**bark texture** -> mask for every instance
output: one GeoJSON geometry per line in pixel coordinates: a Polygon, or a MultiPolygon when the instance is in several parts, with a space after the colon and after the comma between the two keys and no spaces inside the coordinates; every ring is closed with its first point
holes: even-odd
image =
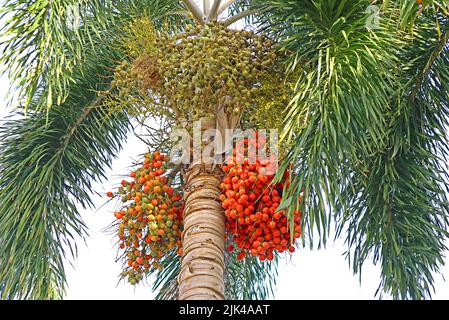
{"type": "Polygon", "coordinates": [[[201,164],[191,167],[186,174],[184,223],[183,242],[183,254],[180,276],[179,300],[224,300],[224,237],[225,225],[223,212],[218,198],[220,194],[220,176],[217,168],[213,169],[201,164]]]}
{"type": "MultiPolygon", "coordinates": [[[[225,299],[224,272],[224,254],[225,216],[219,200],[221,177],[221,170],[218,165],[204,163],[200,161],[190,165],[185,174],[184,196],[185,206],[183,218],[184,222],[183,241],[183,254],[179,279],[179,300],[221,300],[225,299]]],[[[207,125],[204,129],[215,127],[215,121],[207,125]]]]}

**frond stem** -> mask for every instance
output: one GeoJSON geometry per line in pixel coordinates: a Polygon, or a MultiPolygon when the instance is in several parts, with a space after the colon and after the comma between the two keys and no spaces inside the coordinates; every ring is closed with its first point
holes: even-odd
{"type": "Polygon", "coordinates": [[[210,1],[208,0],[203,0],[203,11],[206,16],[209,15],[210,11],[210,1]]]}
{"type": "Polygon", "coordinates": [[[99,104],[103,99],[103,97],[97,97],[83,112],[73,124],[68,128],[66,137],[64,139],[61,143],[60,146],[59,150],[62,152],[68,144],[68,143],[75,133],[77,129],[90,114],[99,104]]]}
{"type": "Polygon", "coordinates": [[[217,15],[218,16],[219,16],[235,2],[237,0],[223,0],[218,10],[217,15]]]}
{"type": "Polygon", "coordinates": [[[425,79],[428,75],[429,74],[434,63],[437,59],[438,57],[444,49],[448,44],[449,40],[449,28],[441,37],[437,45],[433,51],[421,73],[418,77],[414,88],[410,97],[412,101],[416,96],[425,79]]]}
{"type": "Polygon", "coordinates": [[[258,13],[258,10],[250,9],[243,11],[225,20],[224,21],[223,23],[225,27],[227,27],[240,20],[249,16],[253,14],[258,13]]]}
{"type": "Polygon", "coordinates": [[[200,24],[204,24],[204,15],[200,8],[199,8],[193,0],[182,0],[182,1],[190,12],[191,12],[193,16],[200,24]]]}
{"type": "Polygon", "coordinates": [[[208,21],[216,20],[218,16],[218,12],[221,1],[222,0],[214,0],[214,2],[207,18],[207,22],[208,21]]]}

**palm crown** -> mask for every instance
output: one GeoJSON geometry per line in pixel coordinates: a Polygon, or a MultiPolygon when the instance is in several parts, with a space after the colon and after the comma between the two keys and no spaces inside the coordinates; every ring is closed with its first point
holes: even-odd
{"type": "MultiPolygon", "coordinates": [[[[123,145],[135,122],[158,116],[171,123],[182,117],[192,121],[220,111],[231,128],[248,124],[277,126],[282,132],[284,155],[274,181],[279,182],[290,171],[290,183],[283,186],[281,206],[293,227],[296,210],[301,210],[302,245],[326,244],[332,226],[340,237],[344,237],[348,247],[347,256],[355,273],[361,272],[362,265],[368,258],[381,265],[380,292],[390,293],[394,298],[430,298],[434,276],[444,263],[445,241],[448,235],[447,166],[449,105],[449,3],[445,1],[279,0],[227,0],[203,1],[203,7],[190,0],[78,1],[40,1],[10,1],[3,6],[3,54],[1,59],[14,85],[19,107],[2,127],[0,149],[0,292],[2,298],[50,299],[63,297],[65,283],[64,258],[76,255],[76,237],[86,237],[87,231],[76,206],[91,207],[92,181],[105,178],[105,169],[123,145]],[[217,25],[223,30],[236,22],[250,24],[254,35],[272,40],[276,65],[267,69],[257,67],[258,76],[251,83],[263,88],[232,104],[231,110],[199,109],[191,98],[188,102],[174,98],[182,87],[149,85],[140,91],[118,86],[120,72],[145,54],[160,54],[166,49],[157,38],[148,51],[135,43],[142,34],[147,45],[149,34],[168,37],[189,33],[191,29],[217,25]],[[170,102],[160,108],[161,97],[170,102]],[[189,106],[179,111],[175,105],[189,106]],[[158,96],[147,95],[149,89],[158,96]]],[[[262,262],[253,256],[237,262],[234,252],[222,252],[214,262],[225,271],[215,276],[224,284],[223,289],[211,288],[210,298],[267,298],[276,282],[276,258],[271,262],[262,262]]],[[[164,258],[165,267],[161,272],[153,270],[160,299],[196,296],[185,273],[190,257],[181,259],[171,250],[164,258]]],[[[182,183],[196,185],[193,165],[178,176],[182,183]]],[[[182,70],[182,53],[174,62],[158,65],[158,75],[177,62],[182,70]]],[[[215,91],[208,103],[222,105],[219,99],[230,91],[215,91]]],[[[131,72],[142,86],[151,72],[147,68],[141,76],[131,72]]],[[[218,223],[208,226],[221,236],[225,228],[218,223]]],[[[211,201],[206,212],[224,214],[211,201]]],[[[193,197],[186,192],[186,207],[194,207],[193,197]]],[[[238,69],[237,78],[248,72],[238,69]]],[[[237,96],[247,96],[237,87],[237,96]]],[[[167,125],[157,133],[166,134],[167,125]]],[[[206,72],[201,69],[191,76],[206,72]]],[[[194,241],[193,235],[184,242],[194,241]]]]}

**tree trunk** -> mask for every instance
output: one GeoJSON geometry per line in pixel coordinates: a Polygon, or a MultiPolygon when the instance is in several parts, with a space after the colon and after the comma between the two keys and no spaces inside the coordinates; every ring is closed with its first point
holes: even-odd
{"type": "Polygon", "coordinates": [[[224,300],[224,254],[225,216],[219,200],[221,177],[221,169],[215,165],[200,162],[191,164],[185,175],[184,200],[185,198],[183,242],[183,254],[179,279],[179,300],[224,300]]]}

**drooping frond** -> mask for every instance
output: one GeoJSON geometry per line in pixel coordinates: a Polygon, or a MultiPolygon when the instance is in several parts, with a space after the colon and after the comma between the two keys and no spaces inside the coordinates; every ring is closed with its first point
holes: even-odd
{"type": "MultiPolygon", "coordinates": [[[[65,276],[63,262],[68,252],[75,256],[76,250],[75,240],[77,236],[84,236],[86,229],[81,219],[76,205],[80,204],[84,207],[91,205],[92,181],[105,177],[105,169],[110,163],[114,154],[119,151],[127,129],[127,118],[125,114],[116,114],[106,122],[102,120],[104,111],[95,102],[95,94],[84,88],[79,91],[82,95],[72,93],[63,105],[54,108],[49,112],[31,112],[28,117],[16,114],[2,126],[0,151],[0,195],[3,199],[0,205],[0,229],[1,235],[0,264],[0,282],[3,286],[0,290],[0,296],[4,299],[45,299],[60,298],[64,292],[65,276]],[[66,107],[67,102],[71,104],[70,108],[66,107]]],[[[100,76],[94,72],[91,76],[100,76]]]]}
{"type": "Polygon", "coordinates": [[[286,193],[294,199],[303,193],[303,225],[310,239],[315,226],[324,243],[331,221],[335,221],[338,233],[347,232],[348,256],[352,261],[355,272],[359,272],[368,257],[381,264],[381,284],[379,288],[397,298],[421,299],[430,296],[434,274],[442,266],[448,227],[447,186],[447,132],[448,125],[447,79],[449,67],[448,55],[447,11],[435,1],[421,10],[416,4],[410,6],[417,10],[410,21],[404,16],[406,1],[391,2],[379,8],[380,20],[370,20],[369,1],[277,1],[260,1],[273,9],[264,16],[263,27],[269,27],[297,57],[291,63],[292,69],[304,71],[298,80],[297,93],[290,105],[284,137],[296,141],[281,169],[285,170],[293,163],[295,175],[286,193]],[[307,124],[303,130],[297,130],[297,124],[305,115],[307,124]]]}
{"type": "Polygon", "coordinates": [[[354,173],[354,190],[348,189],[344,196],[352,200],[350,204],[351,213],[345,218],[349,221],[347,237],[347,241],[352,250],[348,254],[352,257],[354,272],[360,272],[364,261],[372,254],[375,263],[380,262],[382,272],[381,289],[396,298],[422,299],[431,296],[435,274],[444,263],[443,255],[446,249],[445,242],[448,236],[447,228],[449,221],[448,190],[447,183],[449,177],[447,156],[449,149],[447,129],[449,118],[448,88],[449,52],[449,16],[436,11],[431,11],[418,17],[414,22],[413,33],[401,58],[403,72],[401,76],[404,87],[399,89],[399,97],[391,102],[394,112],[391,116],[388,128],[389,144],[367,161],[367,174],[354,173]],[[434,28],[437,20],[438,28],[434,28]]]}
{"type": "Polygon", "coordinates": [[[14,94],[18,96],[19,102],[27,107],[36,96],[38,89],[45,83],[45,92],[40,93],[41,99],[45,100],[45,104],[33,104],[38,108],[44,106],[48,109],[55,104],[61,104],[68,94],[69,86],[74,76],[73,72],[85,57],[86,48],[93,48],[92,37],[99,37],[107,24],[106,15],[108,11],[102,1],[57,0],[53,1],[42,0],[34,1],[7,1],[0,10],[6,22],[2,28],[3,37],[1,63],[5,64],[11,79],[17,90],[14,94]]]}
{"type": "Polygon", "coordinates": [[[327,208],[333,208],[340,199],[342,185],[347,184],[350,175],[348,162],[364,165],[359,162],[360,157],[368,157],[385,143],[385,134],[384,129],[387,119],[389,98],[393,93],[391,73],[396,59],[388,49],[393,41],[386,30],[370,30],[366,28],[366,1],[295,1],[267,1],[272,10],[266,14],[272,35],[281,40],[286,48],[294,53],[294,59],[291,63],[291,69],[300,71],[297,81],[296,94],[291,102],[286,118],[283,136],[286,141],[293,140],[295,144],[282,165],[280,175],[292,162],[298,174],[293,176],[291,185],[286,192],[285,199],[298,199],[303,190],[304,203],[303,228],[311,238],[312,228],[316,226],[323,242],[325,243],[331,220],[327,208]]]}
{"type": "Polygon", "coordinates": [[[157,292],[155,299],[160,300],[176,300],[178,296],[178,290],[179,286],[178,281],[178,276],[181,269],[181,259],[175,250],[165,255],[161,262],[164,266],[164,269],[161,271],[157,271],[153,268],[151,274],[155,275],[154,276],[154,281],[152,285],[153,292],[157,292]]]}
{"type": "Polygon", "coordinates": [[[226,287],[226,299],[237,300],[265,300],[274,297],[274,290],[278,276],[278,256],[273,261],[263,262],[256,257],[249,256],[241,261],[237,261],[237,254],[233,253],[227,253],[225,257],[226,261],[225,283],[226,287]]]}
{"type": "MultiPolygon", "coordinates": [[[[30,110],[27,117],[19,110],[2,126],[0,149],[0,194],[3,200],[0,205],[0,262],[0,297],[7,299],[20,298],[45,299],[62,297],[64,292],[65,276],[63,261],[68,253],[76,255],[75,237],[86,235],[86,228],[79,216],[76,205],[91,206],[92,182],[104,177],[105,170],[120,149],[129,127],[127,115],[123,112],[108,113],[96,92],[109,88],[114,68],[124,57],[115,45],[125,24],[133,18],[144,14],[155,19],[155,25],[160,26],[167,20],[180,18],[163,16],[180,5],[175,1],[136,1],[114,1],[114,16],[107,15],[107,23],[100,33],[89,34],[80,30],[78,34],[82,39],[57,39],[65,42],[52,44],[43,51],[13,23],[7,25],[8,32],[14,36],[6,40],[6,46],[9,68],[19,67],[26,71],[17,76],[27,75],[17,84],[23,89],[30,85],[30,110]],[[77,49],[76,43],[66,52],[71,40],[86,44],[78,58],[71,56],[73,64],[65,64],[65,55],[47,51],[54,45],[61,46],[64,54],[77,49]],[[45,59],[52,58],[41,70],[35,70],[35,64],[22,62],[32,60],[26,53],[33,55],[34,50],[45,59]],[[48,93],[55,90],[52,84],[56,80],[59,94],[65,93],[60,105],[54,100],[48,100],[48,93]],[[11,52],[17,42],[21,43],[25,51],[11,52]],[[57,77],[54,73],[63,72],[68,78],[57,77]],[[52,102],[52,108],[47,111],[48,101],[52,102]],[[57,69],[63,64],[63,71],[57,69]],[[21,53],[27,58],[20,58],[21,53]],[[64,68],[72,66],[70,70],[64,68]]],[[[17,1],[8,3],[9,12],[21,11],[32,24],[38,40],[45,34],[48,39],[57,38],[58,28],[47,30],[47,24],[55,21],[44,22],[35,11],[39,2],[32,3],[17,1]]],[[[51,2],[52,6],[57,4],[69,6],[69,2],[51,2]]],[[[65,30],[60,35],[74,36],[73,32],[65,30]]]]}
{"type": "Polygon", "coordinates": [[[449,2],[446,0],[438,1],[440,0],[427,0],[421,1],[398,0],[394,1],[377,1],[373,2],[373,5],[376,5],[384,11],[389,11],[392,9],[397,10],[399,14],[397,19],[398,27],[402,29],[407,29],[411,30],[416,22],[420,17],[423,12],[437,10],[445,13],[446,15],[449,14],[449,2]]]}
{"type": "MultiPolygon", "coordinates": [[[[94,0],[38,0],[32,1],[16,0],[6,2],[0,9],[0,13],[6,22],[1,29],[3,36],[0,46],[2,53],[0,62],[4,64],[15,89],[14,96],[24,108],[33,107],[40,110],[61,104],[68,95],[79,65],[84,63],[89,52],[95,51],[99,41],[109,41],[111,36],[115,36],[122,31],[124,23],[132,19],[145,14],[153,18],[162,18],[169,21],[178,21],[181,16],[174,14],[166,15],[181,8],[179,1],[163,0],[106,1],[94,0]],[[36,99],[36,94],[39,90],[41,102],[30,105],[32,99],[36,99]]],[[[161,24],[161,19],[157,24],[161,24]]]]}

